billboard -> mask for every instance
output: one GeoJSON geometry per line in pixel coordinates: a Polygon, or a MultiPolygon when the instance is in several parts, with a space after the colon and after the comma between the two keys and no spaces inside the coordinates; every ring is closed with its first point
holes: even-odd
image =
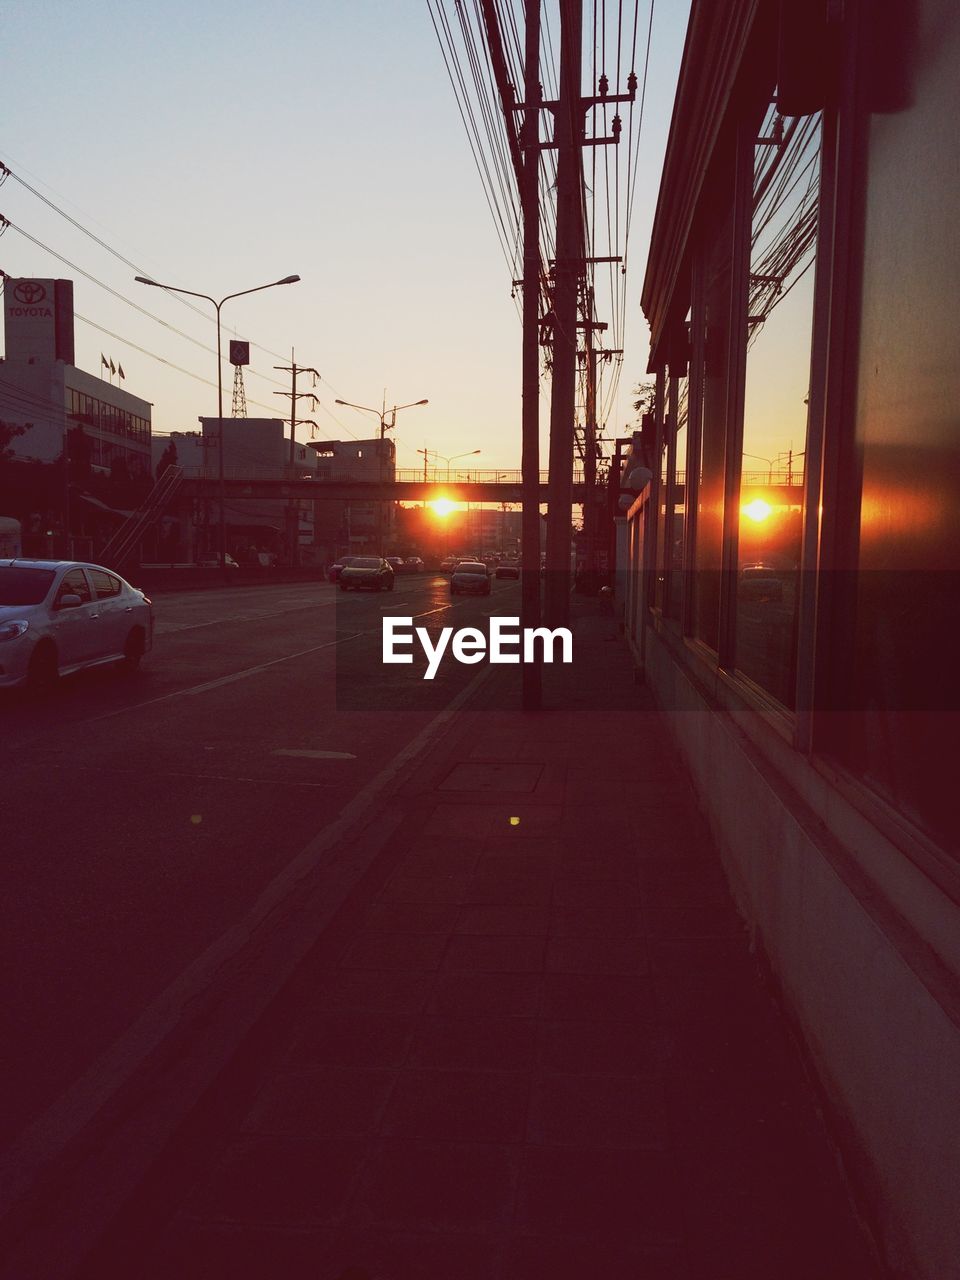
{"type": "Polygon", "coordinates": [[[12,361],[61,360],[70,365],[74,363],[73,312],[73,282],[68,280],[11,278],[4,279],[4,326],[6,359],[12,361]]]}

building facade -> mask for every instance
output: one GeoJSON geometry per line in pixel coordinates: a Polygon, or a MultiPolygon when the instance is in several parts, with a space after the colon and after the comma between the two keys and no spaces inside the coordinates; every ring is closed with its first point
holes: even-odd
{"type": "Polygon", "coordinates": [[[14,471],[5,476],[2,503],[15,506],[24,527],[24,548],[31,554],[92,555],[144,495],[151,479],[151,403],[75,365],[72,281],[3,277],[5,357],[0,362],[0,419],[10,437],[6,445],[14,471]]]}
{"type": "MultiPolygon", "coordinates": [[[[329,560],[341,554],[391,551],[396,535],[396,504],[392,502],[357,502],[317,501],[317,542],[329,560]]],[[[318,480],[345,479],[375,482],[393,482],[396,477],[396,451],[393,441],[385,437],[381,439],[310,441],[307,447],[315,453],[318,480]]]]}
{"type": "Polygon", "coordinates": [[[960,825],[952,792],[960,745],[960,671],[951,644],[960,612],[960,355],[953,312],[960,289],[960,232],[953,197],[960,194],[960,10],[948,0],[803,5],[756,0],[693,0],[641,304],[651,326],[650,372],[657,377],[650,480],[621,525],[627,570],[621,582],[626,629],[690,767],[744,916],[808,1048],[854,1182],[896,1275],[930,1278],[956,1274],[960,1246],[960,825]]]}

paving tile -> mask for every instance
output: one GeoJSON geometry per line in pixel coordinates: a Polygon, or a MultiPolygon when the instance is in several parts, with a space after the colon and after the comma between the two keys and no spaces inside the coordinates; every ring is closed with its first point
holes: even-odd
{"type": "Polygon", "coordinates": [[[649,938],[647,944],[651,970],[654,974],[677,975],[722,971],[728,968],[752,974],[756,972],[756,964],[749,952],[746,935],[742,937],[707,938],[649,938]]]}
{"type": "Polygon", "coordinates": [[[628,974],[639,975],[648,973],[650,968],[644,939],[633,937],[606,937],[601,934],[587,937],[554,936],[548,939],[545,966],[547,971],[558,973],[628,974]]]}
{"type": "Polygon", "coordinates": [[[599,935],[609,937],[641,936],[645,933],[644,918],[639,907],[632,903],[626,903],[598,906],[575,904],[554,907],[551,912],[550,923],[550,934],[570,936],[588,936],[599,935]]]}
{"type": "Polygon", "coordinates": [[[671,1157],[655,1150],[625,1151],[588,1148],[530,1147],[525,1150],[515,1225],[519,1232],[555,1236],[592,1236],[604,1241],[612,1239],[630,1243],[679,1244],[683,1232],[681,1209],[686,1196],[671,1157]]]}
{"type": "Polygon", "coordinates": [[[667,1111],[662,1083],[649,1077],[635,1076],[549,1074],[534,1081],[527,1132],[528,1140],[539,1145],[637,1149],[645,1147],[665,1148],[668,1136],[667,1111]]]}
{"type": "Polygon", "coordinates": [[[422,836],[428,838],[437,836],[444,837],[452,836],[462,838],[466,832],[474,839],[490,834],[494,829],[494,811],[488,804],[444,803],[437,806],[422,829],[422,836]]]}
{"type": "Polygon", "coordinates": [[[821,1133],[812,1140],[778,1144],[764,1153],[732,1146],[724,1159],[704,1159],[702,1151],[677,1152],[678,1166],[687,1190],[685,1213],[691,1274],[697,1280],[784,1277],[789,1280],[880,1280],[849,1203],[848,1195],[821,1133]]]}
{"type": "Polygon", "coordinates": [[[566,849],[557,865],[557,874],[582,881],[617,881],[635,890],[638,884],[639,863],[634,853],[625,850],[603,849],[591,844],[581,844],[566,849]]]}
{"type": "Polygon", "coordinates": [[[669,1065],[672,1041],[664,1028],[654,1023],[589,1021],[585,1020],[547,1020],[542,1024],[538,1054],[541,1069],[550,1072],[610,1075],[659,1074],[669,1065]]]}
{"type": "Polygon", "coordinates": [[[551,900],[552,887],[550,877],[518,873],[512,874],[476,874],[470,879],[463,902],[469,904],[548,906],[551,900]]]}
{"type": "MultiPolygon", "coordinates": [[[[416,1233],[368,1230],[342,1231],[330,1250],[330,1256],[310,1280],[489,1280],[496,1275],[496,1256],[500,1242],[489,1236],[456,1232],[416,1233]]],[[[286,1276],[277,1275],[277,1280],[286,1280],[286,1276]]]]}
{"type": "Polygon", "coordinates": [[[529,1070],[536,1058],[537,1026],[535,1019],[473,1017],[467,1018],[428,1016],[418,1020],[406,1063],[407,1067],[430,1067],[444,1069],[507,1071],[529,1070]]]}
{"type": "Polygon", "coordinates": [[[318,1066],[360,1066],[386,1068],[396,1066],[403,1061],[413,1033],[413,1019],[409,1016],[363,1011],[343,1011],[320,1012],[307,1020],[289,1055],[289,1060],[294,1063],[318,1066]]]}
{"type": "Polygon", "coordinates": [[[620,879],[613,878],[607,879],[559,874],[554,885],[554,902],[559,907],[613,907],[621,910],[625,904],[640,905],[640,895],[636,884],[620,879]]]}
{"type": "Polygon", "coordinates": [[[685,1251],[680,1247],[651,1247],[610,1240],[551,1239],[528,1237],[512,1239],[508,1245],[499,1280],[689,1280],[685,1251]]]}
{"type": "Polygon", "coordinates": [[[380,1131],[383,1136],[477,1142],[516,1142],[523,1137],[529,1093],[529,1080],[526,1073],[478,1071],[448,1071],[407,1069],[400,1073],[397,1085],[383,1117],[380,1131]]]}
{"type": "Polygon", "coordinates": [[[230,1226],[197,1222],[179,1222],[157,1242],[144,1249],[138,1263],[139,1280],[211,1280],[261,1280],[269,1275],[287,1280],[316,1280],[331,1255],[335,1233],[331,1229],[303,1230],[230,1226]]]}
{"type": "Polygon", "coordinates": [[[547,973],[543,980],[543,1015],[547,1018],[586,1019],[631,1022],[653,1019],[656,1011],[654,992],[649,978],[640,975],[596,973],[547,973]]]}
{"type": "Polygon", "coordinates": [[[439,967],[447,942],[446,936],[441,934],[419,934],[361,933],[347,950],[339,962],[344,969],[403,970],[435,970],[439,967]]]}
{"type": "Polygon", "coordinates": [[[454,904],[394,903],[373,903],[364,919],[364,929],[369,933],[430,934],[438,933],[445,934],[451,932],[456,923],[459,907],[454,904]]]}
{"type": "Polygon", "coordinates": [[[520,1156],[515,1148],[490,1144],[385,1140],[373,1149],[349,1214],[353,1222],[417,1231],[475,1231],[507,1224],[513,1206],[520,1156]]]}
{"type": "Polygon", "coordinates": [[[535,937],[513,937],[505,935],[461,934],[451,938],[443,958],[442,967],[446,969],[467,971],[474,970],[493,972],[539,972],[543,969],[546,939],[535,937]]]}
{"type": "Polygon", "coordinates": [[[319,1138],[344,1138],[369,1136],[376,1132],[386,1103],[396,1083],[397,1073],[387,1070],[362,1069],[345,1067],[284,1071],[268,1082],[244,1123],[244,1131],[266,1134],[319,1138]]]}
{"type": "Polygon", "coordinates": [[[646,929],[651,937],[689,938],[720,937],[746,937],[746,931],[743,922],[730,903],[719,906],[705,906],[675,903],[667,905],[644,905],[643,916],[646,929]]]}
{"type": "Polygon", "coordinates": [[[521,973],[475,972],[442,972],[428,1006],[428,1012],[453,1016],[486,1016],[531,1017],[538,1013],[541,978],[539,974],[521,973]]]}
{"type": "Polygon", "coordinates": [[[190,1206],[192,1216],[248,1224],[329,1224],[339,1219],[366,1154],[366,1143],[347,1141],[304,1141],[279,1138],[246,1139],[234,1145],[201,1188],[192,1195],[190,1206]]]}
{"type": "Polygon", "coordinates": [[[516,936],[546,936],[549,927],[550,913],[546,907],[534,907],[507,905],[474,905],[464,906],[460,912],[455,930],[459,934],[496,934],[516,936]]]}
{"type": "Polygon", "coordinates": [[[396,874],[383,887],[378,896],[381,902],[461,903],[466,900],[465,896],[470,877],[464,874],[450,874],[416,875],[396,874]]]}
{"type": "Polygon", "coordinates": [[[430,973],[390,970],[339,970],[330,975],[318,986],[312,1001],[316,1008],[324,1010],[377,1011],[400,1013],[418,1013],[424,1006],[435,979],[430,973]]]}
{"type": "Polygon", "coordinates": [[[404,856],[398,865],[397,873],[410,876],[459,875],[472,875],[485,847],[483,840],[461,840],[455,843],[451,840],[440,847],[429,844],[422,848],[419,843],[404,856]]]}

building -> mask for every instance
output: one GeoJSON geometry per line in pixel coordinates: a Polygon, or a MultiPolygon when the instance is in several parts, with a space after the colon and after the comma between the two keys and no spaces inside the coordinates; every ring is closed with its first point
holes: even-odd
{"type": "MultiPolygon", "coordinates": [[[[386,552],[392,547],[396,533],[395,502],[348,502],[324,501],[317,503],[317,543],[328,559],[347,553],[386,552]]],[[[318,480],[346,479],[374,482],[393,482],[396,478],[396,451],[393,441],[385,437],[381,439],[312,441],[306,446],[316,454],[318,480]]]]}
{"type": "Polygon", "coordinates": [[[805,5],[758,0],[693,0],[642,297],[651,332],[650,370],[658,379],[650,480],[626,514],[625,626],[693,775],[741,909],[809,1053],[855,1187],[897,1276],[955,1276],[960,1255],[960,827],[953,790],[960,751],[960,671],[954,645],[960,608],[960,362],[954,309],[960,292],[960,135],[960,9],[944,0],[805,5]]]}
{"type": "Polygon", "coordinates": [[[111,506],[108,479],[114,478],[114,497],[130,505],[151,476],[151,403],[104,379],[77,368],[74,361],[73,281],[3,277],[5,357],[0,362],[0,421],[21,431],[8,444],[15,461],[41,467],[62,466],[69,435],[74,469],[72,502],[66,502],[67,487],[60,484],[48,510],[28,512],[25,528],[39,519],[66,554],[66,533],[79,541],[78,554],[94,546],[97,533],[116,524],[120,514],[111,506]]]}
{"type": "MultiPolygon", "coordinates": [[[[224,513],[227,552],[243,563],[258,563],[261,556],[289,564],[293,545],[299,562],[310,560],[314,544],[314,504],[301,500],[239,498],[231,495],[226,498],[224,513]]],[[[233,478],[239,475],[280,480],[291,476],[290,447],[281,419],[228,418],[223,420],[224,475],[233,478]]],[[[159,560],[188,562],[214,557],[218,550],[219,509],[217,502],[180,500],[163,518],[163,530],[157,554],[159,560]]],[[[183,468],[184,476],[219,475],[219,421],[215,418],[200,417],[200,432],[177,432],[153,438],[153,465],[155,473],[168,449],[175,448],[177,465],[183,468]]],[[[315,473],[315,458],[298,443],[292,471],[298,476],[315,473]]]]}

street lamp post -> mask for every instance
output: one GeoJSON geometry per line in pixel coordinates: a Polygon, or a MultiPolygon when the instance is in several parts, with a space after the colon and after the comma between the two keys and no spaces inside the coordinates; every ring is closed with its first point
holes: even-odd
{"type": "MultiPolygon", "coordinates": [[[[466,456],[473,456],[481,453],[481,449],[476,449],[448,457],[440,454],[437,450],[425,448],[422,450],[417,450],[417,452],[423,454],[425,459],[424,466],[426,478],[426,469],[428,456],[432,456],[446,463],[446,476],[445,481],[449,486],[450,480],[450,470],[452,462],[466,456]]],[[[446,553],[446,533],[445,531],[444,548],[446,553]]],[[[446,529],[446,523],[444,527],[446,529]]]]}
{"type": "Polygon", "coordinates": [[[217,334],[218,445],[218,542],[221,573],[226,574],[225,493],[222,365],[221,336],[221,308],[226,301],[270,288],[300,282],[300,275],[290,275],[280,280],[227,295],[218,301],[209,295],[158,282],[142,276],[136,276],[135,281],[149,286],[161,288],[168,292],[184,294],[197,297],[211,302],[215,309],[217,334]]]}
{"type": "MultiPolygon", "coordinates": [[[[348,402],[341,399],[336,399],[335,404],[371,413],[378,417],[380,426],[378,457],[378,474],[381,487],[383,480],[383,456],[382,443],[385,438],[385,430],[394,429],[396,424],[396,415],[399,411],[412,407],[416,407],[428,404],[428,399],[423,399],[400,406],[393,406],[390,411],[391,421],[386,423],[387,410],[385,404],[381,410],[348,402]]],[[[383,552],[383,498],[378,501],[378,553],[382,558],[383,552]]]]}

